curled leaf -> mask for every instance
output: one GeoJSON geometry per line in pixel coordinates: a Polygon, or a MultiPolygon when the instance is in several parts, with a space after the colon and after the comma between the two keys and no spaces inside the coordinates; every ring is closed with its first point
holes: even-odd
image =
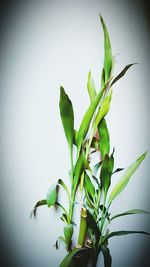
{"type": "Polygon", "coordinates": [[[31,211],[30,216],[31,219],[32,215],[35,217],[36,217],[37,208],[44,205],[47,205],[47,200],[45,199],[43,200],[38,201],[34,207],[35,208],[31,211]]]}

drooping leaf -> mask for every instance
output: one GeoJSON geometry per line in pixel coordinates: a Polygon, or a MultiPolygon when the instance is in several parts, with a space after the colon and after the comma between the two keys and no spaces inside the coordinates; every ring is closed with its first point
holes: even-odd
{"type": "Polygon", "coordinates": [[[64,234],[66,242],[67,248],[68,252],[69,251],[71,247],[72,241],[71,241],[73,233],[73,225],[71,224],[67,225],[64,227],[64,234]]]}
{"type": "Polygon", "coordinates": [[[116,232],[111,232],[107,237],[107,239],[111,238],[115,236],[121,236],[131,234],[137,234],[137,233],[141,234],[150,235],[148,232],[142,231],[114,231],[116,232]]]}
{"type": "Polygon", "coordinates": [[[104,68],[105,80],[105,84],[106,82],[110,77],[112,68],[112,55],[111,44],[107,28],[106,27],[104,20],[101,15],[100,18],[102,24],[104,35],[104,68]]]}
{"type": "Polygon", "coordinates": [[[111,86],[124,76],[128,69],[132,66],[138,63],[132,63],[134,64],[129,64],[116,76],[112,82],[110,86],[111,86]]]}
{"type": "Polygon", "coordinates": [[[102,245],[101,248],[103,254],[104,260],[104,266],[107,267],[111,267],[112,263],[112,257],[111,257],[109,248],[106,246],[102,245]]]}
{"type": "Polygon", "coordinates": [[[106,96],[102,103],[95,119],[95,125],[94,123],[95,130],[99,124],[104,117],[105,117],[109,110],[112,96],[112,90],[111,90],[108,96],[106,96]]]}
{"type": "Polygon", "coordinates": [[[117,168],[112,174],[119,172],[125,169],[123,168],[117,168]]]}
{"type": "Polygon", "coordinates": [[[141,155],[133,164],[129,166],[124,174],[114,188],[111,193],[109,197],[109,200],[108,201],[110,205],[114,199],[121,193],[128,183],[130,179],[134,173],[140,165],[141,163],[144,159],[146,155],[146,153],[145,153],[141,155]]]}
{"type": "Polygon", "coordinates": [[[114,159],[113,154],[109,157],[106,153],[104,160],[103,160],[101,169],[100,178],[102,187],[104,190],[104,196],[106,197],[108,189],[109,189],[111,182],[111,176],[113,171],[114,163],[114,159]]]}
{"type": "Polygon", "coordinates": [[[143,214],[148,214],[150,213],[146,211],[141,209],[131,209],[133,210],[129,210],[119,214],[114,215],[112,218],[110,218],[111,221],[119,217],[125,216],[128,215],[143,214]]]}
{"type": "Polygon", "coordinates": [[[95,189],[93,184],[90,178],[87,174],[88,173],[85,173],[84,184],[85,191],[90,195],[92,199],[94,199],[95,191],[95,189]]]}
{"type": "Polygon", "coordinates": [[[72,188],[74,193],[75,193],[79,182],[80,177],[85,167],[85,154],[83,150],[81,153],[82,154],[80,154],[74,169],[74,178],[72,188]]]}
{"type": "Polygon", "coordinates": [[[66,185],[61,178],[60,180],[59,178],[58,183],[58,184],[62,186],[66,192],[66,193],[68,197],[69,202],[70,200],[70,193],[66,185]]]}
{"type": "Polygon", "coordinates": [[[59,266],[60,267],[71,267],[71,265],[75,256],[79,253],[85,253],[83,252],[87,249],[83,248],[75,248],[67,255],[59,266]]]}
{"type": "Polygon", "coordinates": [[[58,249],[59,243],[59,241],[63,241],[63,242],[66,246],[66,241],[64,237],[63,236],[59,236],[58,239],[57,239],[55,244],[54,245],[55,248],[58,249]]]}
{"type": "Polygon", "coordinates": [[[35,217],[36,217],[37,208],[44,205],[47,205],[47,200],[45,199],[43,200],[38,201],[34,207],[35,208],[31,211],[30,216],[31,219],[32,215],[35,217]]]}
{"type": "Polygon", "coordinates": [[[103,88],[95,97],[92,102],[89,106],[83,118],[78,132],[77,141],[77,145],[79,152],[81,147],[81,146],[84,139],[87,133],[92,119],[96,109],[103,94],[105,87],[103,87],[103,88]]]}
{"type": "Polygon", "coordinates": [[[66,210],[60,203],[56,201],[55,204],[56,205],[60,208],[61,208],[62,212],[63,210],[63,216],[62,214],[61,218],[65,223],[70,224],[71,220],[69,215],[66,210]]]}
{"type": "Polygon", "coordinates": [[[108,154],[109,156],[110,145],[110,141],[109,134],[106,122],[107,121],[103,118],[98,125],[98,129],[100,138],[99,141],[100,151],[102,159],[104,159],[105,155],[108,154]]]}
{"type": "Polygon", "coordinates": [[[48,207],[54,206],[56,204],[57,200],[58,186],[58,184],[53,184],[50,188],[47,194],[47,203],[48,207]]]}
{"type": "Polygon", "coordinates": [[[64,88],[62,87],[60,87],[60,103],[59,101],[60,113],[61,117],[63,126],[66,136],[68,142],[71,150],[72,150],[73,139],[74,135],[74,116],[72,103],[68,96],[65,92],[64,88]]]}
{"type": "Polygon", "coordinates": [[[88,78],[87,87],[89,95],[91,101],[91,103],[96,95],[96,92],[95,85],[91,72],[92,71],[89,71],[88,78]]]}

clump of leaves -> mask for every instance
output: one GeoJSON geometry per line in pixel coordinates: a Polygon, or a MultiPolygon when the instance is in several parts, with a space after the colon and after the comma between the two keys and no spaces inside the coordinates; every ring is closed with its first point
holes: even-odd
{"type": "Polygon", "coordinates": [[[57,249],[59,240],[63,241],[66,247],[68,253],[61,263],[59,267],[70,267],[77,266],[86,267],[89,261],[92,261],[92,267],[96,267],[98,256],[101,251],[103,255],[105,267],[110,267],[112,260],[109,249],[108,244],[109,239],[115,236],[120,236],[130,234],[139,233],[148,235],[148,233],[141,231],[123,231],[109,232],[108,227],[111,221],[123,216],[138,214],[145,214],[149,212],[138,209],[129,210],[115,215],[111,215],[110,208],[113,202],[128,184],[131,178],[146,156],[146,152],[141,155],[125,170],[121,168],[114,169],[114,157],[115,151],[110,152],[110,139],[106,121],[106,116],[109,111],[113,92],[112,87],[118,80],[124,76],[126,72],[133,64],[128,64],[114,79],[112,75],[113,59],[110,38],[103,18],[100,15],[100,19],[104,34],[104,65],[102,71],[100,84],[100,88],[97,92],[91,72],[89,70],[87,85],[88,92],[90,99],[90,103],[81,122],[78,131],[74,129],[74,114],[72,102],[66,93],[63,87],[60,88],[60,100],[59,104],[60,110],[60,114],[70,153],[70,163],[71,169],[70,174],[70,188],[68,188],[63,180],[59,179],[57,183],[53,184],[48,192],[46,199],[37,202],[32,213],[35,217],[37,208],[43,205],[50,207],[55,206],[59,207],[62,211],[61,219],[64,223],[63,235],[59,237],[55,244],[57,249]],[[68,198],[69,206],[67,210],[62,203],[58,203],[58,196],[60,186],[65,191],[68,198]],[[124,172],[114,187],[110,193],[111,180],[114,173],[124,171],[124,172]],[[80,218],[80,222],[73,222],[74,206],[75,201],[79,204],[80,218]],[[96,152],[100,153],[100,160],[95,166],[91,166],[91,156],[96,152]],[[75,224],[79,224],[79,233],[75,246],[72,242],[72,238],[74,231],[75,224]],[[80,193],[80,199],[76,201],[76,194],[78,190],[80,193]]]}

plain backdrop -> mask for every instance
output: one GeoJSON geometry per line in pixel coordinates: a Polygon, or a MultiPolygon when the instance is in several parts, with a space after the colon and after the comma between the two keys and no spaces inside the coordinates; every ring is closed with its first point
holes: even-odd
{"type": "MultiPolygon", "coordinates": [[[[60,0],[51,1],[6,1],[8,5],[1,9],[1,58],[0,101],[1,171],[0,175],[1,181],[0,191],[1,205],[0,219],[1,225],[1,267],[57,267],[66,253],[62,244],[57,252],[53,246],[56,240],[63,232],[63,224],[59,218],[62,213],[53,209],[39,208],[37,219],[29,219],[30,212],[37,201],[45,198],[50,185],[61,178],[69,185],[68,172],[70,165],[68,149],[59,114],[59,89],[62,84],[73,102],[75,117],[75,126],[77,130],[89,102],[86,86],[88,72],[90,68],[98,90],[100,86],[100,79],[103,62],[103,33],[99,18],[99,11],[104,18],[111,37],[113,55],[115,55],[115,65],[114,76],[126,65],[135,62],[140,63],[131,68],[124,78],[114,86],[112,104],[107,120],[111,138],[111,149],[115,146],[115,167],[126,167],[130,164],[141,154],[150,148],[149,138],[150,134],[149,111],[150,99],[149,86],[150,82],[149,69],[150,65],[149,46],[150,42],[146,3],[141,1],[97,0],[60,0]]],[[[135,267],[148,266],[149,248],[149,237],[140,235],[113,238],[110,242],[110,247],[113,260],[112,267],[135,267]]],[[[149,154],[130,182],[127,189],[118,197],[112,206],[111,210],[113,214],[133,208],[141,208],[149,210],[150,168],[149,154]]],[[[111,230],[149,230],[149,215],[136,215],[117,219],[111,226],[111,230]]],[[[119,174],[113,177],[113,186],[119,178],[119,174]]],[[[67,201],[63,195],[62,199],[67,205],[67,201]]]]}

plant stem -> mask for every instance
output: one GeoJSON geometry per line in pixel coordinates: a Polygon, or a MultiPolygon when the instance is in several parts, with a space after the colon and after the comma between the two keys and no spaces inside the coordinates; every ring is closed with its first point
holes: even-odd
{"type": "Polygon", "coordinates": [[[84,246],[85,242],[86,233],[87,227],[87,212],[85,208],[83,207],[81,208],[80,223],[80,227],[79,231],[78,244],[79,245],[82,247],[84,246]]]}

